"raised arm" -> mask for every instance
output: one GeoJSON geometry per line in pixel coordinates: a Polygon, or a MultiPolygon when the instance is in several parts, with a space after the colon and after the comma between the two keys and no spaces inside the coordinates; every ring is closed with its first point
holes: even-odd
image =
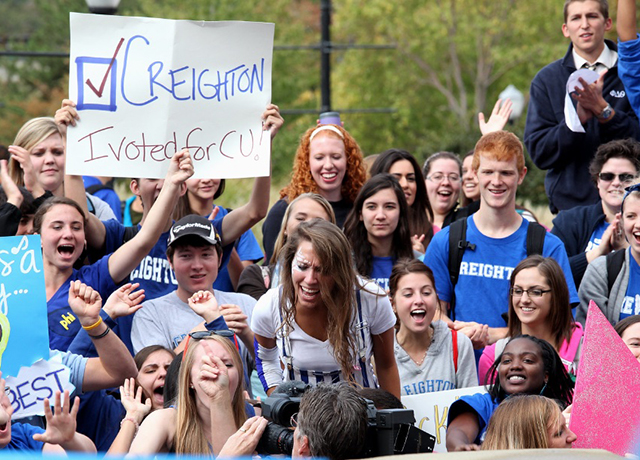
{"type": "Polygon", "coordinates": [[[44,404],[46,423],[47,427],[45,433],[33,435],[34,440],[44,442],[43,453],[57,453],[61,448],[66,452],[72,452],[70,451],[96,453],[96,448],[93,442],[86,436],[76,431],[77,425],[76,419],[80,403],[78,396],[75,399],[72,407],[70,401],[69,391],[65,389],[64,396],[64,405],[61,404],[61,393],[57,390],[55,394],[54,411],[52,412],[49,399],[45,397],[44,404]]]}
{"type": "Polygon", "coordinates": [[[100,313],[102,302],[99,294],[90,287],[77,280],[71,282],[69,293],[69,304],[84,329],[92,340],[98,354],[98,358],[88,358],[81,390],[85,392],[114,387],[123,382],[127,378],[137,376],[137,369],[132,357],[125,345],[115,333],[111,333],[109,327],[101,320],[100,313]]]}
{"type": "Polygon", "coordinates": [[[618,0],[617,18],[617,22],[616,26],[618,35],[621,42],[633,40],[637,38],[636,7],[635,0],[618,0]]]}
{"type": "Polygon", "coordinates": [[[111,255],[109,262],[109,271],[114,281],[118,283],[126,278],[131,272],[149,252],[156,243],[165,228],[167,213],[174,208],[177,202],[182,184],[193,175],[193,167],[190,155],[187,148],[173,155],[164,183],[156,201],[150,210],[141,229],[134,238],[127,242],[111,255]]]}
{"type": "MultiPolygon", "coordinates": [[[[99,219],[88,211],[87,202],[83,180],[81,176],[75,176],[65,175],[64,183],[65,183],[64,191],[65,197],[72,199],[82,208],[88,220],[87,227],[85,230],[86,239],[89,246],[98,249],[103,247],[105,240],[105,227],[99,219]]],[[[67,135],[68,126],[75,126],[80,119],[77,111],[75,102],[68,99],[63,99],[61,108],[56,111],[55,120],[62,135],[64,148],[66,155],[67,135]]]]}
{"type": "MultiPolygon", "coordinates": [[[[223,218],[222,225],[222,240],[223,246],[231,243],[237,239],[246,231],[265,217],[268,211],[271,180],[270,175],[266,177],[260,177],[255,179],[251,197],[248,203],[232,211],[223,218]]],[[[271,142],[276,135],[278,131],[283,125],[284,121],[279,112],[279,107],[271,103],[263,113],[263,129],[270,132],[271,142]]]]}

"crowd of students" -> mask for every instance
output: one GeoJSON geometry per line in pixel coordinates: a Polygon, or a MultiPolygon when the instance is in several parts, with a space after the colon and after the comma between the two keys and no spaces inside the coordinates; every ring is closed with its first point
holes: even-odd
{"type": "MultiPolygon", "coordinates": [[[[289,184],[280,191],[280,199],[269,209],[270,177],[256,178],[249,202],[234,211],[214,205],[227,185],[224,179],[190,179],[195,170],[188,149],[175,153],[164,180],[131,178],[132,199],[114,196],[106,178],[64,176],[66,131],[83,121],[73,102],[66,99],[54,117],[26,121],[9,148],[11,161],[1,160],[0,235],[41,235],[51,350],[62,351],[78,396],[71,408],[69,395],[55,395],[53,411],[46,400],[46,428],[11,422],[12,408],[0,383],[0,448],[18,449],[99,451],[114,454],[152,454],[158,452],[230,456],[252,454],[256,444],[237,440],[244,432],[259,433],[266,425],[248,401],[272,393],[280,383],[296,379],[315,386],[345,381],[364,388],[380,388],[394,397],[486,385],[489,393],[462,397],[449,409],[446,447],[451,450],[570,447],[575,438],[560,412],[572,404],[573,383],[578,372],[588,302],[593,299],[633,353],[640,361],[640,184],[640,124],[629,103],[636,86],[613,103],[602,86],[617,85],[615,45],[602,38],[611,24],[606,0],[566,0],[564,32],[573,41],[566,58],[542,70],[533,82],[525,141],[535,163],[549,171],[547,189],[552,210],[561,209],[548,232],[526,208],[516,205],[516,189],[527,178],[523,142],[503,129],[511,111],[510,101],[498,101],[488,121],[480,114],[481,139],[466,156],[444,151],[429,156],[422,167],[411,153],[393,147],[366,161],[355,139],[342,125],[318,124],[301,135],[289,184]],[[544,111],[541,101],[550,81],[577,65],[578,60],[610,69],[594,83],[576,89],[572,96],[585,133],[570,132],[559,110],[544,111]],[[250,229],[264,218],[262,248],[250,229]],[[592,184],[567,185],[590,176],[592,184]]],[[[274,138],[284,121],[273,103],[263,113],[264,128],[274,138]]],[[[623,23],[621,39],[634,41],[635,24],[623,23]]],[[[628,12],[633,0],[619,0],[619,7],[628,12]]],[[[633,67],[628,68],[623,83],[634,81],[633,67]]]]}

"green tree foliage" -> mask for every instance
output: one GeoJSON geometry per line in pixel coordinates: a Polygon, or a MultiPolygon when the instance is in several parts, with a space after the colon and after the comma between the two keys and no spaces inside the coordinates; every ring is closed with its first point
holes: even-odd
{"type": "MultiPolygon", "coordinates": [[[[451,150],[462,154],[473,147],[479,135],[476,116],[480,110],[488,115],[499,93],[510,83],[526,93],[534,74],[546,64],[563,56],[568,42],[561,35],[562,5],[556,0],[540,0],[533,2],[509,0],[404,0],[398,3],[386,0],[333,0],[332,40],[340,44],[396,44],[394,50],[334,50],[332,64],[332,106],[337,109],[394,108],[393,114],[345,113],[342,120],[367,154],[377,153],[391,147],[404,147],[422,160],[430,153],[440,150],[451,150]]],[[[284,0],[231,2],[227,0],[121,0],[119,15],[198,20],[238,20],[272,22],[276,24],[275,45],[316,45],[320,39],[320,0],[284,0]]],[[[10,143],[20,125],[29,117],[53,114],[67,92],[68,58],[8,58],[0,58],[0,143],[10,143]]],[[[69,51],[69,11],[89,12],[84,0],[3,0],[0,4],[0,36],[5,49],[60,52],[69,51]]],[[[316,109],[320,107],[320,71],[318,50],[276,50],[274,54],[272,100],[283,109],[316,109]]],[[[300,135],[316,122],[314,115],[285,115],[287,124],[274,143],[273,162],[274,184],[286,183],[300,135]]],[[[537,204],[546,200],[542,186],[543,173],[531,165],[521,195],[537,204]]],[[[524,116],[509,128],[522,138],[524,116]]]]}

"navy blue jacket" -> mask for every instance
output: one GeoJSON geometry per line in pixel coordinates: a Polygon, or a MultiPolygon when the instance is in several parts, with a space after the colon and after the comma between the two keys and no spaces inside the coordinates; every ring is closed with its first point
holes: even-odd
{"type": "Polygon", "coordinates": [[[557,236],[563,241],[569,260],[577,290],[588,266],[588,263],[585,250],[594,231],[605,219],[602,203],[599,200],[598,203],[587,206],[581,206],[560,212],[557,217],[553,219],[553,226],[551,233],[557,236]]]}
{"type": "MultiPolygon", "coordinates": [[[[575,70],[571,44],[565,57],[546,66],[533,79],[530,90],[530,99],[524,135],[524,142],[535,165],[541,169],[548,170],[545,180],[545,188],[552,212],[595,203],[600,199],[598,193],[591,181],[588,168],[598,146],[612,140],[632,137],[640,141],[640,124],[628,101],[623,85],[618,76],[617,64],[607,72],[604,82],[603,95],[605,99],[615,110],[615,116],[604,125],[595,118],[590,119],[585,126],[586,133],[574,133],[566,125],[564,115],[564,103],[568,78],[575,70]]],[[[606,40],[606,46],[616,51],[616,46],[613,42],[606,40]]]]}

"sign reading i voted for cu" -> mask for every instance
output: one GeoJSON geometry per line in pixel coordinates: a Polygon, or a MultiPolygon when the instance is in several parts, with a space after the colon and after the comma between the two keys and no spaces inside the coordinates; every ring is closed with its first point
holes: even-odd
{"type": "Polygon", "coordinates": [[[210,22],[110,16],[71,13],[71,47],[69,97],[76,102],[80,121],[68,130],[66,169],[69,174],[121,177],[164,178],[172,156],[183,148],[189,148],[195,168],[195,178],[231,178],[265,176],[270,175],[270,134],[263,130],[261,115],[271,98],[271,82],[274,24],[242,22],[210,22]]]}
{"type": "Polygon", "coordinates": [[[49,358],[49,345],[46,298],[40,238],[37,234],[28,236],[0,237],[0,369],[5,377],[18,375],[21,366],[29,366],[37,360],[49,358]]]}

